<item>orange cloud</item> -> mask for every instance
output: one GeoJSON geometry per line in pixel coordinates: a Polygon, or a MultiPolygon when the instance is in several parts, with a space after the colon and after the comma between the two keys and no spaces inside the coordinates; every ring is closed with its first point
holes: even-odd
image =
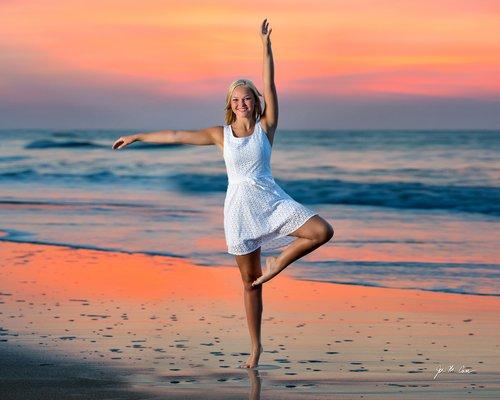
{"type": "MultiPolygon", "coordinates": [[[[76,0],[39,2],[26,0],[2,2],[0,12],[3,17],[0,26],[0,46],[16,50],[10,54],[29,53],[42,54],[47,63],[25,66],[35,74],[49,65],[55,70],[109,75],[135,82],[147,79],[166,83],[155,89],[160,93],[193,96],[204,95],[225,90],[229,81],[243,75],[260,82],[262,53],[258,31],[261,20],[266,17],[271,21],[277,83],[280,91],[287,93],[314,93],[356,95],[378,93],[393,93],[438,96],[490,96],[500,93],[500,40],[500,29],[496,16],[500,10],[500,4],[495,1],[448,0],[439,2],[391,1],[387,0],[374,3],[363,1],[255,1],[235,7],[221,1],[196,2],[192,1],[148,1],[145,5],[129,0],[88,1],[76,0]]],[[[2,79],[9,80],[8,70],[2,79]]]]}

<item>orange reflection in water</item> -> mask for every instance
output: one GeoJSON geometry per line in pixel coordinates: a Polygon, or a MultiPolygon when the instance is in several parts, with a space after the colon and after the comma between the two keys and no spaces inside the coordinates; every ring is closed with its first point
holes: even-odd
{"type": "MultiPolygon", "coordinates": [[[[57,299],[80,298],[125,300],[129,299],[134,301],[159,300],[173,297],[190,302],[205,302],[238,301],[243,309],[241,277],[237,267],[209,267],[195,266],[187,260],[141,254],[118,253],[66,247],[8,242],[0,242],[2,277],[0,291],[22,293],[26,296],[49,296],[57,299]]],[[[273,310],[288,312],[309,312],[316,310],[339,312],[344,311],[369,312],[377,309],[381,311],[432,312],[460,313],[467,312],[492,312],[499,309],[500,301],[497,297],[475,296],[426,292],[415,290],[390,289],[294,280],[282,274],[264,285],[264,298],[266,303],[271,304],[273,310]]]]}

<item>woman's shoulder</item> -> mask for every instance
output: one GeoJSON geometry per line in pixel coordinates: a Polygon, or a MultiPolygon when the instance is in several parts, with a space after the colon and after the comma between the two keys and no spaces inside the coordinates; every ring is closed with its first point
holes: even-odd
{"type": "Polygon", "coordinates": [[[265,119],[266,118],[260,118],[259,123],[263,132],[267,137],[272,147],[274,140],[274,135],[277,127],[269,125],[265,119]]]}
{"type": "Polygon", "coordinates": [[[258,122],[259,122],[261,127],[265,132],[266,134],[270,135],[274,135],[274,134],[276,127],[269,124],[265,118],[266,117],[261,117],[258,122]]]}
{"type": "Polygon", "coordinates": [[[227,127],[225,126],[227,125],[218,125],[214,127],[214,131],[216,135],[220,136],[224,136],[223,135],[227,127]]]}

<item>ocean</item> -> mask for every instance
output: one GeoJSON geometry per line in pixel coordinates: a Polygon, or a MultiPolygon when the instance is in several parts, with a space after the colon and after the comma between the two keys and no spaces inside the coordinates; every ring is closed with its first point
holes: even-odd
{"type": "MultiPolygon", "coordinates": [[[[306,131],[278,130],[273,147],[272,168],[275,179],[292,197],[316,211],[333,225],[336,234],[330,243],[288,267],[284,272],[298,279],[373,286],[483,295],[500,295],[499,229],[500,215],[500,131],[306,131]]],[[[136,143],[122,150],[112,150],[111,146],[118,137],[135,131],[91,130],[2,130],[0,149],[0,240],[64,245],[83,248],[165,255],[186,258],[206,267],[235,266],[234,257],[226,253],[223,226],[223,205],[227,181],[223,159],[217,146],[167,145],[136,143]]]]}

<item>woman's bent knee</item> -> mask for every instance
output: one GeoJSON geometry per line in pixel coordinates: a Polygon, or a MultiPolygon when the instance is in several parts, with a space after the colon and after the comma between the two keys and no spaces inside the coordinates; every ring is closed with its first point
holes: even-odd
{"type": "Polygon", "coordinates": [[[316,237],[316,241],[319,243],[323,244],[331,240],[334,235],[334,231],[333,227],[329,223],[325,221],[322,225],[320,229],[319,228],[316,237]]]}

